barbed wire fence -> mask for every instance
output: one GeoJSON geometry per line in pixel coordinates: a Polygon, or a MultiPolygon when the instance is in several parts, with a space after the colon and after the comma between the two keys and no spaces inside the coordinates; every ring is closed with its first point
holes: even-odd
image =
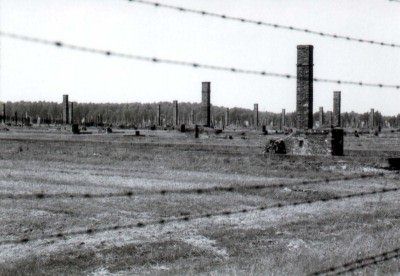
{"type": "MultiPolygon", "coordinates": [[[[85,229],[67,232],[62,232],[36,237],[23,237],[19,239],[4,240],[0,241],[0,245],[13,244],[23,244],[28,242],[54,238],[61,239],[72,236],[135,228],[141,228],[153,225],[163,225],[175,222],[186,222],[198,219],[207,219],[219,216],[230,216],[236,214],[242,214],[259,211],[265,211],[270,209],[334,201],[339,201],[352,198],[362,197],[399,191],[400,187],[389,188],[385,188],[344,195],[325,197],[313,200],[303,200],[292,202],[278,203],[234,210],[228,210],[194,215],[186,214],[176,217],[165,217],[154,220],[143,221],[127,224],[85,229]]],[[[159,64],[165,64],[228,72],[238,74],[258,75],[264,77],[273,77],[287,79],[297,79],[296,75],[273,72],[216,65],[205,64],[197,62],[193,62],[131,54],[82,46],[59,41],[54,41],[35,37],[0,31],[0,36],[27,42],[35,43],[89,53],[159,64]]],[[[179,12],[195,14],[259,26],[296,32],[300,32],[327,38],[338,39],[360,43],[393,48],[400,48],[400,44],[366,39],[343,35],[312,30],[295,26],[290,26],[221,14],[177,6],[162,4],[162,3],[143,0],[127,0],[140,4],[149,5],[159,8],[171,9],[179,12]]],[[[400,247],[396,249],[384,252],[378,255],[361,258],[350,262],[313,273],[312,275],[319,275],[328,274],[337,275],[374,265],[391,259],[400,257],[400,247]]],[[[133,191],[128,191],[123,193],[107,194],[93,194],[89,193],[81,194],[48,194],[42,193],[19,195],[0,195],[0,199],[38,199],[63,197],[76,198],[122,197],[130,197],[141,194],[133,191]]],[[[153,192],[158,194],[185,193],[233,192],[243,190],[277,188],[289,185],[289,183],[280,183],[272,185],[256,185],[244,187],[225,187],[221,186],[209,188],[173,190],[164,190],[153,192]]],[[[377,83],[358,81],[321,78],[313,78],[314,82],[331,83],[342,85],[354,85],[362,87],[372,87],[392,89],[400,89],[400,85],[377,83]]],[[[351,178],[302,181],[290,185],[305,185],[319,183],[323,181],[335,181],[375,177],[371,175],[364,175],[351,178]]],[[[399,0],[388,0],[394,2],[400,2],[399,0]]]]}
{"type": "Polygon", "coordinates": [[[377,255],[365,257],[348,262],[339,266],[333,266],[327,269],[315,272],[310,274],[311,276],[324,275],[339,275],[353,272],[357,270],[381,263],[392,259],[400,257],[400,248],[395,248],[395,249],[388,251],[382,253],[377,255]]]}
{"type": "Polygon", "coordinates": [[[6,199],[19,200],[46,199],[63,198],[77,199],[84,198],[88,199],[121,197],[128,197],[141,196],[158,195],[181,194],[212,194],[224,192],[242,192],[254,190],[272,189],[297,186],[303,186],[315,184],[329,183],[331,182],[355,180],[360,179],[369,179],[385,176],[382,174],[361,174],[361,175],[338,177],[334,177],[322,179],[306,180],[295,181],[288,183],[280,182],[276,183],[235,186],[215,186],[207,188],[179,189],[166,189],[154,191],[138,191],[130,190],[122,192],[100,194],[102,193],[50,193],[42,192],[19,194],[18,195],[12,194],[0,194],[0,199],[2,200],[6,199]]]}
{"type": "Polygon", "coordinates": [[[91,234],[109,231],[136,228],[141,228],[153,225],[163,225],[175,222],[185,222],[200,219],[208,219],[220,216],[229,216],[237,214],[243,214],[273,209],[277,209],[294,206],[307,205],[318,203],[338,201],[354,198],[361,198],[372,195],[385,194],[400,191],[400,187],[394,187],[392,188],[385,188],[362,192],[343,195],[327,196],[312,200],[302,200],[291,202],[277,203],[270,205],[267,204],[255,207],[232,210],[225,210],[212,213],[208,213],[196,215],[191,215],[186,212],[178,217],[164,217],[156,220],[144,221],[122,225],[118,225],[96,228],[90,228],[82,230],[67,232],[61,232],[53,234],[45,235],[38,237],[24,237],[20,239],[0,240],[0,245],[26,243],[30,241],[35,241],[53,238],[64,238],[70,236],[86,234],[91,234]]]}
{"type": "Polygon", "coordinates": [[[126,0],[129,2],[152,6],[157,8],[161,8],[168,9],[184,13],[198,14],[204,16],[218,18],[224,20],[236,21],[237,22],[251,24],[259,26],[298,32],[330,38],[367,44],[377,45],[382,46],[396,48],[400,48],[400,44],[373,40],[331,33],[293,26],[282,25],[275,23],[250,19],[223,14],[216,13],[203,10],[198,10],[190,8],[179,6],[169,5],[158,2],[143,0],[126,0]]]}
{"type": "MultiPolygon", "coordinates": [[[[29,36],[13,33],[5,32],[0,30],[0,36],[6,37],[17,40],[62,48],[83,52],[102,55],[110,57],[115,57],[153,63],[156,64],[165,64],[183,66],[194,68],[228,72],[238,74],[257,75],[263,77],[272,77],[288,79],[298,79],[296,75],[290,74],[271,72],[266,71],[240,68],[206,64],[196,62],[162,58],[131,54],[95,48],[82,46],[59,41],[55,41],[29,36]]],[[[400,90],[400,84],[394,84],[372,83],[360,81],[320,78],[313,78],[313,82],[330,83],[340,85],[354,85],[362,87],[371,87],[393,89],[400,90]]]]}

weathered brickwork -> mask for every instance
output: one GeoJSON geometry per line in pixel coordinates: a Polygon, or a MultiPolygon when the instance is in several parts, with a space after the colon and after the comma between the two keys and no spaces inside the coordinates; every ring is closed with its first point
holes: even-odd
{"type": "Polygon", "coordinates": [[[174,126],[178,126],[179,124],[179,117],[178,102],[179,101],[175,100],[173,102],[173,124],[174,126]]]}
{"type": "Polygon", "coordinates": [[[266,148],[266,152],[274,151],[270,144],[276,145],[275,149],[275,153],[279,153],[293,155],[314,155],[325,156],[334,155],[339,156],[343,155],[343,129],[337,128],[330,131],[309,132],[301,133],[295,133],[280,140],[271,139],[267,144],[266,148]],[[276,150],[280,147],[281,152],[276,152],[276,150]]]}
{"type": "Polygon", "coordinates": [[[372,107],[369,114],[369,118],[368,125],[370,129],[373,129],[375,125],[374,124],[374,110],[372,107]]]}
{"type": "Polygon", "coordinates": [[[344,133],[343,129],[339,128],[335,129],[332,129],[331,140],[331,151],[332,155],[337,156],[343,156],[344,148],[344,133]]]}
{"type": "Polygon", "coordinates": [[[253,122],[255,127],[257,127],[259,124],[259,117],[258,104],[256,103],[254,104],[253,115],[253,122]]]}
{"type": "Polygon", "coordinates": [[[224,116],[225,122],[224,121],[226,127],[227,126],[230,124],[229,115],[229,108],[226,108],[225,113],[225,118],[224,116]]]}
{"type": "Polygon", "coordinates": [[[74,123],[73,119],[74,115],[74,104],[75,103],[71,102],[69,104],[69,124],[73,124],[74,123]]]}
{"type": "Polygon", "coordinates": [[[323,107],[319,107],[319,126],[322,127],[325,125],[325,121],[323,107]]]}
{"type": "Polygon", "coordinates": [[[286,120],[285,109],[282,109],[281,118],[280,129],[283,130],[286,125],[286,120]]]}
{"type": "Polygon", "coordinates": [[[313,129],[313,45],[298,45],[297,48],[297,98],[296,102],[297,122],[297,128],[302,129],[313,129]]]}
{"type": "Polygon", "coordinates": [[[339,91],[334,91],[333,100],[333,126],[336,127],[341,127],[341,92],[339,91]]]}
{"type": "Polygon", "coordinates": [[[156,122],[158,126],[161,126],[162,125],[161,118],[161,106],[159,103],[157,106],[156,122]]]}
{"type": "Polygon", "coordinates": [[[193,109],[192,109],[190,114],[190,118],[191,124],[195,125],[194,124],[196,123],[195,118],[195,113],[193,109]]]}
{"type": "Polygon", "coordinates": [[[209,127],[210,127],[211,123],[211,105],[210,98],[211,86],[210,82],[202,82],[202,103],[201,107],[202,113],[202,122],[204,126],[209,127]]]}
{"type": "Polygon", "coordinates": [[[63,104],[62,102],[63,108],[63,124],[68,124],[69,122],[69,104],[68,95],[63,95],[63,104]]]}
{"type": "Polygon", "coordinates": [[[297,155],[331,155],[331,139],[329,133],[306,133],[308,134],[295,135],[285,140],[286,149],[288,154],[297,155]]]}

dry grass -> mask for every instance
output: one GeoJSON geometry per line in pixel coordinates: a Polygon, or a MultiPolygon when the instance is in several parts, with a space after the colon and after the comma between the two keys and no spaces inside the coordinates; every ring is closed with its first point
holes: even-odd
{"type": "MultiPolygon", "coordinates": [[[[212,274],[256,275],[267,274],[304,274],[340,264],[365,256],[377,254],[398,247],[400,240],[400,217],[398,192],[325,202],[223,216],[160,224],[139,228],[121,229],[44,239],[39,238],[51,234],[122,225],[185,215],[193,216],[226,210],[237,210],[282,202],[287,203],[308,200],[313,201],[323,198],[398,186],[397,175],[377,168],[385,160],[375,154],[374,158],[349,156],[341,158],[311,157],[265,156],[261,153],[264,137],[251,132],[246,140],[240,139],[238,134],[231,140],[213,137],[195,140],[185,134],[158,132],[144,132],[147,136],[140,140],[120,134],[75,136],[42,130],[31,132],[12,131],[0,135],[0,194],[112,193],[128,191],[160,191],[164,189],[193,189],[194,193],[154,193],[127,197],[93,198],[62,198],[4,199],[0,200],[0,240],[19,239],[26,237],[40,239],[20,244],[0,245],[0,275],[37,274],[47,275],[62,274],[212,274]],[[234,187],[281,182],[287,184],[297,180],[350,176],[366,172],[384,172],[384,177],[373,179],[346,180],[255,190],[223,191],[197,194],[196,189],[211,187],[234,187]]],[[[368,274],[394,273],[400,270],[400,260],[395,259],[359,271],[368,274]]],[[[353,138],[347,140],[347,150],[357,150],[355,143],[371,143],[371,149],[385,143],[375,137],[354,142],[353,138]]],[[[397,136],[391,138],[387,151],[396,150],[392,145],[397,136]]]]}

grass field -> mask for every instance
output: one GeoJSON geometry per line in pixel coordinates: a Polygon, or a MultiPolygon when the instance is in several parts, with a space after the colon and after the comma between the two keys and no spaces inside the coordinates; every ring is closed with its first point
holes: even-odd
{"type": "MultiPolygon", "coordinates": [[[[389,133],[376,137],[368,134],[356,139],[349,135],[345,137],[345,157],[263,155],[263,147],[268,137],[249,131],[244,140],[239,132],[232,132],[233,139],[227,139],[227,133],[204,135],[194,140],[193,135],[169,131],[141,131],[145,137],[134,137],[131,131],[106,134],[75,135],[62,130],[38,128],[34,129],[14,129],[0,133],[0,275],[31,274],[87,274],[92,275],[123,274],[225,274],[248,275],[271,274],[307,274],[333,268],[332,273],[349,270],[352,266],[341,266],[349,262],[400,248],[400,225],[399,176],[397,172],[385,170],[387,156],[397,156],[400,152],[399,133],[389,133]]],[[[353,271],[360,274],[386,274],[400,271],[400,258],[386,254],[387,260],[353,271]]],[[[362,260],[354,265],[365,265],[369,260],[362,260]]]]}

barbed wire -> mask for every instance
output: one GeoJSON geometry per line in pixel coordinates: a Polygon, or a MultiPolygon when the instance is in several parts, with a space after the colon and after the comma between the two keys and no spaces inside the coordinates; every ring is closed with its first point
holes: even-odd
{"type": "MultiPolygon", "coordinates": [[[[241,74],[256,75],[264,77],[274,77],[288,79],[298,79],[296,75],[256,70],[246,69],[234,67],[230,67],[215,65],[205,64],[194,62],[185,61],[138,55],[112,51],[76,45],[67,43],[60,41],[55,41],[28,36],[12,33],[0,31],[0,36],[2,36],[18,40],[30,42],[78,51],[103,55],[110,57],[116,57],[158,64],[164,64],[184,66],[200,69],[204,69],[229,72],[232,73],[241,74]]],[[[333,83],[339,85],[356,85],[362,87],[374,87],[379,88],[400,89],[400,85],[385,84],[379,83],[371,83],[360,81],[339,80],[319,78],[313,78],[313,81],[324,83],[333,83]]]]}
{"type": "Polygon", "coordinates": [[[166,189],[154,191],[133,191],[131,190],[122,192],[97,194],[93,193],[51,193],[39,192],[14,195],[16,194],[0,194],[0,199],[24,200],[39,199],[47,199],[62,198],[79,199],[84,198],[88,199],[122,197],[130,197],[148,195],[157,195],[180,194],[200,194],[224,192],[236,192],[253,190],[272,189],[297,186],[301,185],[301,186],[321,183],[326,182],[344,181],[351,180],[373,178],[385,176],[383,174],[362,174],[360,175],[328,178],[322,179],[306,180],[302,180],[289,183],[283,183],[281,182],[269,184],[262,184],[234,186],[216,186],[205,188],[179,189],[166,189]]]}
{"type": "Polygon", "coordinates": [[[396,248],[396,249],[382,253],[381,254],[367,257],[358,259],[344,264],[339,266],[334,266],[327,269],[312,273],[311,276],[318,275],[338,275],[343,274],[347,272],[353,272],[359,269],[365,268],[383,262],[387,261],[391,259],[398,258],[400,257],[400,248],[396,248]]]}
{"type": "Polygon", "coordinates": [[[198,219],[208,219],[219,216],[229,216],[237,214],[242,214],[260,211],[264,211],[272,209],[303,205],[309,205],[315,203],[338,201],[351,198],[362,197],[370,195],[383,194],[391,192],[396,192],[400,190],[399,186],[394,188],[385,188],[364,192],[320,198],[312,200],[304,200],[286,203],[278,203],[270,205],[263,205],[256,207],[246,208],[235,210],[226,210],[213,213],[209,213],[190,216],[190,213],[181,213],[181,216],[175,217],[165,217],[155,220],[144,222],[140,221],[135,223],[102,227],[98,228],[89,228],[84,230],[80,230],[68,232],[61,232],[53,234],[45,235],[38,237],[24,237],[20,239],[0,240],[0,245],[14,244],[27,243],[27,242],[53,238],[64,238],[68,236],[72,236],[86,234],[92,234],[96,233],[126,229],[141,228],[153,225],[163,225],[175,222],[186,222],[198,219]]]}
{"type": "Polygon", "coordinates": [[[376,45],[395,48],[400,48],[400,44],[372,40],[342,35],[331,33],[324,32],[303,28],[292,26],[283,25],[275,23],[260,21],[238,17],[201,10],[198,10],[184,7],[165,4],[158,2],[149,1],[145,0],[128,0],[128,2],[133,2],[141,4],[153,6],[157,8],[163,8],[177,11],[182,12],[196,14],[206,16],[243,23],[253,24],[259,26],[292,31],[305,33],[322,37],[326,37],[336,39],[341,39],[347,41],[351,41],[360,43],[376,45]]]}

